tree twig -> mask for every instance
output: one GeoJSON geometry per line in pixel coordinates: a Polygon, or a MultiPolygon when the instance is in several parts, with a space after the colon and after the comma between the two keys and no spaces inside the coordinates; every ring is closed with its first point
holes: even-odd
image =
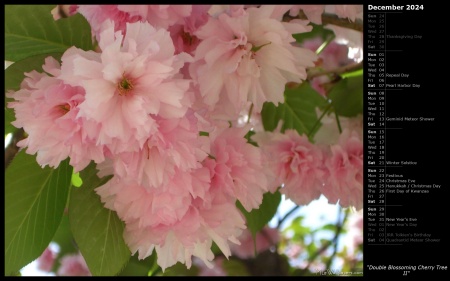
{"type": "MultiPolygon", "coordinates": [[[[339,235],[342,230],[342,228],[344,225],[348,216],[348,210],[350,209],[347,209],[344,214],[344,217],[340,223],[338,223],[336,231],[336,234],[334,239],[334,243],[333,252],[328,261],[326,265],[326,268],[330,268],[332,261],[336,255],[337,254],[338,244],[338,239],[337,239],[339,235]]],[[[338,221],[340,220],[341,208],[340,206],[339,208],[339,212],[338,221]]]]}
{"type": "Polygon", "coordinates": [[[19,147],[17,147],[17,143],[21,140],[25,138],[25,133],[23,129],[22,128],[17,130],[12,134],[12,136],[11,141],[5,149],[5,170],[11,162],[12,160],[18,152],[19,151],[19,147]]]}
{"type": "Polygon", "coordinates": [[[346,65],[330,70],[326,70],[314,72],[310,72],[308,75],[308,80],[312,79],[312,78],[324,75],[332,74],[337,75],[349,72],[352,72],[361,69],[363,69],[364,63],[363,65],[363,61],[362,61],[358,63],[354,63],[346,65]]]}
{"type": "MultiPolygon", "coordinates": [[[[341,222],[340,219],[341,208],[340,207],[339,212],[338,221],[336,225],[336,230],[335,235],[331,241],[328,241],[322,245],[323,246],[312,255],[310,257],[308,260],[308,264],[307,265],[303,270],[308,270],[311,265],[316,258],[328,249],[328,247],[334,244],[334,247],[335,251],[328,262],[329,263],[331,264],[331,261],[336,254],[337,250],[338,239],[342,230],[344,224],[348,214],[347,210],[344,217],[344,218],[341,222]]],[[[329,265],[330,264],[327,264],[327,269],[329,265]]]]}
{"type": "Polygon", "coordinates": [[[289,211],[279,220],[277,225],[277,229],[280,229],[281,226],[284,221],[292,214],[301,207],[299,206],[301,205],[297,205],[289,211]]]}
{"type": "Polygon", "coordinates": [[[314,131],[319,125],[321,121],[325,115],[329,110],[332,106],[333,104],[330,102],[329,101],[327,106],[319,118],[314,124],[312,128],[308,134],[307,135],[310,139],[311,137],[311,136],[314,131]]]}

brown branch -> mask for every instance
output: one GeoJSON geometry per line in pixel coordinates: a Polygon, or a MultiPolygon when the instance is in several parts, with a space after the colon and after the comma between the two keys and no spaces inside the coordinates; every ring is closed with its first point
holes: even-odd
{"type": "Polygon", "coordinates": [[[341,67],[330,70],[327,70],[315,72],[310,72],[308,75],[308,80],[312,79],[312,78],[324,75],[332,74],[337,75],[341,74],[355,71],[361,69],[363,69],[363,61],[360,61],[362,62],[345,65],[341,67]]]}
{"type": "Polygon", "coordinates": [[[297,205],[290,210],[280,219],[279,220],[277,225],[277,229],[279,229],[280,231],[282,223],[291,215],[300,208],[300,205],[297,205]]]}
{"type": "MultiPolygon", "coordinates": [[[[329,75],[329,74],[333,75],[335,79],[325,84],[331,84],[331,85],[335,83],[341,79],[340,75],[347,73],[348,73],[361,69],[363,69],[364,65],[363,61],[360,61],[362,62],[349,64],[341,67],[330,70],[322,70],[320,71],[308,70],[307,79],[309,81],[316,77],[324,75],[329,75]]],[[[291,82],[287,82],[286,86],[291,89],[295,89],[301,85],[301,83],[291,82]]]]}
{"type": "MultiPolygon", "coordinates": [[[[337,239],[342,229],[345,224],[348,217],[349,209],[346,209],[344,215],[344,217],[341,222],[337,226],[336,235],[333,241],[334,241],[334,245],[333,252],[328,261],[326,265],[326,268],[330,268],[331,264],[337,253],[338,247],[338,239],[337,239]]],[[[339,216],[341,212],[341,208],[339,208],[339,216]]],[[[338,219],[339,221],[339,217],[338,215],[338,219]]]]}
{"type": "MultiPolygon", "coordinates": [[[[330,24],[362,32],[363,32],[363,21],[359,19],[353,22],[347,19],[340,18],[336,15],[324,13],[322,15],[322,25],[330,24]]],[[[292,17],[287,14],[283,17],[283,21],[289,21],[294,19],[298,19],[307,20],[306,16],[302,10],[300,10],[298,15],[296,17],[292,17]]]]}
{"type": "Polygon", "coordinates": [[[11,140],[7,147],[5,149],[5,171],[8,166],[19,150],[19,147],[17,147],[17,143],[21,140],[25,138],[25,133],[23,129],[19,129],[14,132],[12,136],[11,140]]]}

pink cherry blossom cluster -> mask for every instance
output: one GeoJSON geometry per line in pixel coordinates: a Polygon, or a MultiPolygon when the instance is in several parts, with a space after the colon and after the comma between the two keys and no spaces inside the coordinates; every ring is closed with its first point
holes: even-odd
{"type": "Polygon", "coordinates": [[[253,137],[258,143],[264,153],[265,165],[272,168],[273,174],[271,186],[283,186],[279,191],[298,205],[306,205],[323,195],[333,204],[339,203],[343,207],[354,207],[359,210],[363,208],[363,170],[362,115],[354,118],[341,118],[342,133],[339,132],[336,120],[331,117],[327,116],[322,120],[323,124],[321,130],[316,134],[314,145],[306,135],[299,135],[296,130],[288,129],[283,133],[279,133],[279,128],[273,132],[257,132],[253,137]]]}
{"type": "MultiPolygon", "coordinates": [[[[37,154],[37,162],[42,166],[56,167],[68,156],[75,172],[81,171],[92,161],[98,164],[99,176],[113,175],[110,181],[96,189],[106,208],[114,210],[125,223],[124,239],[133,254],[138,252],[141,260],[157,251],[159,265],[164,269],[178,262],[191,266],[193,255],[211,267],[214,256],[210,248],[214,241],[227,258],[231,254],[229,242],[239,244],[238,237],[246,227],[244,218],[235,205],[238,199],[247,211],[259,208],[264,192],[275,192],[279,185],[284,184],[284,193],[300,205],[320,196],[326,173],[323,168],[324,153],[306,139],[292,131],[282,134],[268,133],[268,137],[257,139],[277,156],[275,166],[268,166],[265,150],[248,143],[245,136],[250,126],[231,126],[251,104],[254,115],[260,113],[264,102],[284,102],[284,89],[287,82],[301,83],[306,77],[306,68],[314,66],[317,57],[313,51],[294,45],[293,33],[309,32],[312,28],[307,20],[281,21],[282,15],[303,9],[306,15],[317,20],[324,7],[262,6],[254,7],[232,6],[214,10],[209,6],[183,5],[80,5],[68,7],[69,14],[81,13],[90,23],[94,41],[98,43],[98,51],[86,51],[72,46],[62,55],[61,63],[49,56],[45,61],[42,74],[35,71],[27,73],[20,90],[7,94],[16,100],[7,105],[15,110],[16,118],[12,125],[25,130],[28,136],[17,144],[31,154],[37,154]]],[[[356,165],[362,150],[356,150],[359,138],[348,135],[330,151],[335,159],[328,164],[332,172],[343,165],[356,165]]],[[[359,176],[345,170],[330,175],[339,180],[347,173],[345,182],[335,187],[336,191],[328,191],[335,197],[344,191],[346,183],[360,180],[359,176]]],[[[341,195],[340,200],[346,204],[359,204],[341,195]]]]}
{"type": "Polygon", "coordinates": [[[321,129],[314,137],[316,145],[325,145],[325,167],[326,175],[323,187],[321,191],[331,204],[339,203],[343,207],[353,207],[360,211],[363,207],[363,125],[363,120],[362,115],[350,118],[340,117],[340,124],[343,132],[339,132],[336,120],[333,116],[327,116],[322,120],[323,124],[321,129]]]}

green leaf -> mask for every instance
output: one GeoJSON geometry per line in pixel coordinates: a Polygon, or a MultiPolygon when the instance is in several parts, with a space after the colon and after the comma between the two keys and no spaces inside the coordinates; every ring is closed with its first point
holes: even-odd
{"type": "Polygon", "coordinates": [[[250,273],[249,273],[247,268],[244,263],[238,260],[234,259],[229,259],[231,260],[224,260],[222,263],[222,267],[228,276],[250,276],[250,273]]]}
{"type": "Polygon", "coordinates": [[[272,218],[275,214],[277,210],[279,204],[281,200],[281,195],[278,191],[273,194],[269,192],[264,194],[262,203],[258,209],[253,209],[251,212],[247,212],[243,207],[239,201],[237,201],[237,205],[240,210],[246,219],[248,229],[249,229],[253,236],[255,236],[257,232],[261,230],[272,218]]]}
{"type": "Polygon", "coordinates": [[[256,133],[252,130],[249,130],[245,136],[243,137],[248,140],[246,141],[254,146],[258,147],[257,143],[250,138],[256,133]]]}
{"type": "Polygon", "coordinates": [[[215,242],[213,241],[212,243],[211,250],[215,256],[222,254],[222,252],[215,242]]]}
{"type": "Polygon", "coordinates": [[[47,167],[43,169],[36,163],[35,156],[26,154],[23,149],[16,156],[6,170],[5,177],[5,275],[11,275],[41,255],[50,242],[59,226],[67,199],[72,169],[68,164],[68,160],[62,161],[57,169],[47,167]]]}
{"type": "MultiPolygon", "coordinates": [[[[16,91],[20,89],[20,85],[25,77],[24,72],[31,72],[33,69],[39,72],[43,72],[42,67],[45,61],[45,57],[51,56],[58,60],[61,58],[62,53],[50,53],[48,54],[42,54],[34,56],[29,57],[25,59],[18,61],[9,66],[5,71],[5,94],[8,90],[12,90],[16,91]]],[[[5,136],[6,135],[18,129],[10,123],[15,120],[14,110],[5,106],[5,136]]],[[[8,102],[14,100],[5,97],[5,104],[6,106],[8,102]]]]}
{"type": "Polygon", "coordinates": [[[316,38],[320,38],[324,41],[328,38],[334,36],[334,32],[332,30],[324,28],[324,26],[323,25],[319,25],[312,23],[308,24],[314,27],[313,28],[310,32],[306,32],[297,34],[293,34],[293,37],[296,39],[297,43],[304,43],[304,41],[316,38]]]}
{"type": "Polygon", "coordinates": [[[284,113],[284,104],[279,104],[278,108],[274,103],[270,102],[265,102],[262,109],[261,113],[261,117],[263,125],[265,131],[272,131],[276,129],[279,121],[282,120],[282,113],[284,113]]]}
{"type": "Polygon", "coordinates": [[[59,247],[58,255],[52,268],[52,272],[56,272],[61,264],[61,260],[65,255],[70,254],[78,254],[78,249],[73,238],[72,233],[70,227],[68,216],[66,211],[63,216],[60,224],[51,242],[57,243],[59,247]]]}
{"type": "Polygon", "coordinates": [[[199,272],[199,268],[193,265],[190,269],[187,269],[186,265],[179,262],[178,263],[166,269],[162,276],[197,276],[199,272]]]}
{"type": "Polygon", "coordinates": [[[333,106],[337,114],[342,116],[349,117],[353,117],[359,114],[363,114],[363,76],[358,76],[356,77],[351,77],[343,79],[336,84],[331,90],[328,97],[332,100],[333,106]]]}
{"type": "Polygon", "coordinates": [[[284,233],[288,233],[289,231],[293,231],[294,233],[294,237],[298,236],[297,235],[302,239],[308,234],[311,232],[311,229],[303,224],[304,217],[301,215],[299,215],[291,221],[290,225],[286,227],[283,231],[284,233]]]}
{"type": "Polygon", "coordinates": [[[308,269],[296,268],[288,275],[293,276],[320,276],[321,272],[313,269],[314,272],[313,272],[308,269]]]}
{"type": "Polygon", "coordinates": [[[316,123],[318,119],[315,108],[326,104],[326,100],[314,90],[313,90],[308,82],[303,82],[299,87],[292,89],[287,88],[284,93],[285,97],[285,102],[276,106],[272,103],[266,102],[264,105],[261,113],[262,117],[263,125],[266,131],[273,131],[277,126],[280,120],[283,120],[283,125],[280,132],[283,132],[287,129],[295,129],[300,134],[307,134],[311,138],[319,127],[316,123]]]}
{"type": "Polygon", "coordinates": [[[87,21],[80,13],[67,18],[54,21],[51,11],[56,5],[5,5],[5,59],[14,62],[33,55],[54,52],[64,52],[70,47],[75,46],[84,50],[93,50],[90,26],[87,21]]]}
{"type": "Polygon", "coordinates": [[[149,273],[152,268],[156,263],[156,251],[153,251],[152,255],[142,260],[138,260],[138,254],[133,255],[130,259],[126,266],[123,270],[119,275],[120,276],[148,276],[149,273]]]}
{"type": "Polygon", "coordinates": [[[267,45],[271,44],[271,42],[269,42],[262,45],[258,46],[255,46],[251,48],[251,52],[255,53],[261,49],[263,47],[267,45]]]}
{"type": "Polygon", "coordinates": [[[255,259],[247,260],[247,265],[252,276],[287,276],[289,273],[289,268],[290,268],[287,256],[278,254],[278,252],[272,252],[269,250],[260,253],[255,259]]]}
{"type": "Polygon", "coordinates": [[[58,244],[60,248],[59,255],[60,258],[66,254],[70,254],[77,253],[78,249],[75,244],[74,241],[70,227],[68,216],[66,213],[62,218],[61,222],[52,240],[54,242],[58,244]]]}
{"type": "Polygon", "coordinates": [[[96,174],[97,172],[95,163],[93,162],[80,173],[83,180],[83,186],[79,188],[73,188],[71,192],[69,206],[69,220],[74,238],[93,276],[110,276],[118,274],[124,267],[130,258],[131,254],[123,239],[124,224],[118,217],[116,213],[105,208],[100,200],[94,189],[99,186],[107,182],[110,178],[98,178],[96,174]]]}
{"type": "Polygon", "coordinates": [[[45,62],[45,57],[46,59],[49,55],[59,61],[60,61],[61,57],[63,53],[59,52],[54,52],[52,53],[45,53],[28,57],[17,61],[8,67],[5,71],[5,91],[12,90],[16,91],[20,89],[20,85],[25,77],[24,72],[30,72],[34,70],[42,73],[43,71],[42,66],[45,62]]]}
{"type": "Polygon", "coordinates": [[[337,226],[335,224],[329,223],[331,224],[327,224],[319,228],[322,230],[328,230],[333,232],[333,234],[336,230],[337,226]]]}
{"type": "Polygon", "coordinates": [[[13,109],[9,108],[8,109],[5,105],[5,136],[10,133],[14,133],[13,132],[18,129],[12,125],[11,122],[15,121],[15,117],[13,109]]]}

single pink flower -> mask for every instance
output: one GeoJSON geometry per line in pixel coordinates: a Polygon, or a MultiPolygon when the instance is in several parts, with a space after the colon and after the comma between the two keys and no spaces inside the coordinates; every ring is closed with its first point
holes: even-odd
{"type": "Polygon", "coordinates": [[[256,111],[260,111],[264,102],[269,101],[276,103],[284,101],[284,92],[285,84],[290,81],[299,83],[306,78],[306,67],[313,66],[316,59],[315,53],[309,50],[292,46],[295,41],[291,34],[310,31],[312,26],[306,26],[303,22],[294,20],[288,23],[283,22],[271,17],[276,6],[262,6],[257,8],[251,7],[240,13],[225,12],[220,14],[217,18],[212,17],[194,34],[202,41],[197,48],[195,54],[195,62],[190,65],[190,76],[200,85],[200,91],[205,103],[213,108],[222,107],[219,97],[226,96],[230,104],[234,106],[234,115],[229,117],[235,118],[249,101],[253,103],[256,111]]]}
{"type": "Polygon", "coordinates": [[[35,71],[27,73],[19,91],[15,92],[9,92],[8,96],[16,100],[9,103],[8,107],[13,108],[17,119],[11,123],[15,126],[24,129],[28,136],[17,144],[20,147],[26,147],[28,155],[37,153],[37,161],[43,168],[47,165],[54,168],[58,167],[59,163],[69,157],[75,172],[82,170],[93,160],[97,163],[104,161],[103,147],[96,145],[95,141],[87,136],[86,127],[95,125],[89,121],[79,117],[80,106],[85,101],[85,92],[82,87],[65,84],[64,81],[50,75],[59,75],[60,71],[59,63],[51,57],[47,57],[43,68],[47,73],[39,73],[35,71]]]}
{"type": "Polygon", "coordinates": [[[252,137],[258,144],[263,152],[267,154],[267,165],[272,168],[276,178],[273,184],[277,186],[282,185],[281,192],[298,205],[307,205],[313,200],[320,197],[325,174],[323,163],[324,159],[322,149],[310,142],[307,137],[303,135],[299,135],[297,131],[288,128],[284,134],[276,132],[265,132],[257,133],[252,137]]]}
{"type": "Polygon", "coordinates": [[[89,137],[96,140],[98,145],[105,145],[112,153],[129,152],[137,151],[142,148],[148,137],[158,129],[153,116],[157,115],[163,118],[178,118],[184,116],[190,103],[187,93],[190,81],[178,77],[178,71],[189,58],[186,54],[174,56],[174,47],[168,32],[162,29],[155,29],[147,23],[140,22],[127,24],[127,32],[125,37],[119,32],[115,33],[113,23],[107,20],[104,24],[99,45],[102,53],[87,52],[73,47],[64,53],[62,60],[61,79],[74,86],[81,86],[86,90],[85,101],[80,106],[78,116],[94,122],[99,127],[88,131],[89,137]]]}

